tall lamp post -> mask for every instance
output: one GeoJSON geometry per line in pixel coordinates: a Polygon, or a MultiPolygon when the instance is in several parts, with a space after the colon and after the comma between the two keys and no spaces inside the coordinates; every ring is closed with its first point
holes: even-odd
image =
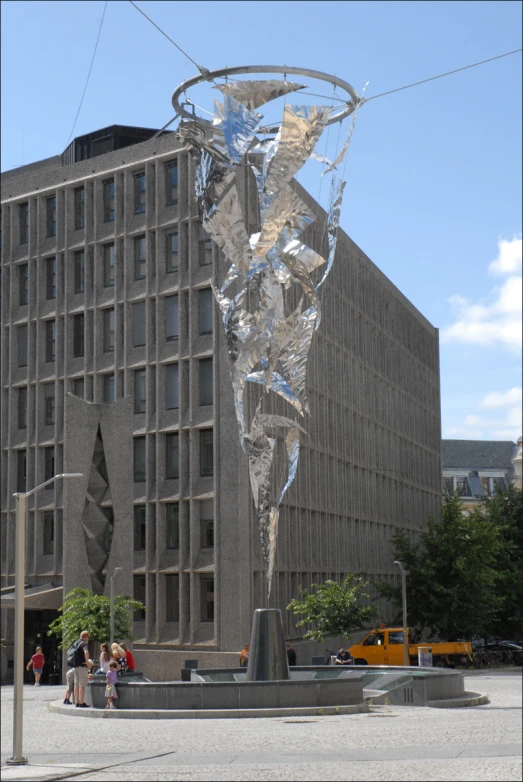
{"type": "Polygon", "coordinates": [[[120,567],[116,567],[113,572],[113,574],[110,579],[110,635],[111,643],[115,642],[114,634],[115,630],[115,608],[114,603],[115,599],[114,592],[114,581],[117,571],[121,571],[123,569],[120,567]]]}
{"type": "Polygon", "coordinates": [[[395,559],[394,564],[398,565],[401,571],[402,583],[402,603],[403,623],[404,641],[403,646],[404,652],[403,659],[403,663],[405,667],[409,665],[408,639],[407,634],[407,606],[406,583],[406,578],[407,572],[400,561],[396,560],[395,559]]]}
{"type": "Polygon", "coordinates": [[[48,485],[61,478],[76,478],[85,477],[80,473],[70,473],[57,475],[27,492],[19,492],[14,494],[16,501],[16,532],[15,555],[15,621],[14,644],[15,651],[14,684],[13,747],[13,756],[6,761],[8,765],[25,765],[29,761],[22,755],[23,729],[23,681],[24,659],[24,593],[25,571],[26,499],[48,485]]]}

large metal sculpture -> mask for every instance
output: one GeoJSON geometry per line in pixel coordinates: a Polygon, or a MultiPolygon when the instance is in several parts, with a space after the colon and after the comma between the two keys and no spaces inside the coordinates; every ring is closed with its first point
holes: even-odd
{"type": "Polygon", "coordinates": [[[183,91],[203,80],[202,75],[181,84],[173,96],[173,105],[183,119],[177,131],[201,151],[196,173],[196,190],[203,227],[222,251],[229,265],[222,284],[213,283],[214,294],[221,312],[226,339],[241,446],[248,458],[250,480],[259,527],[269,596],[274,568],[280,504],[296,475],[301,437],[305,431],[300,421],[309,413],[306,384],[306,366],[313,336],[321,322],[319,290],[333,266],[344,181],[332,173],[327,223],[328,251],[325,258],[303,242],[303,233],[316,218],[293,187],[293,177],[312,156],[328,166],[323,173],[333,172],[347,154],[357,109],[363,102],[350,85],[337,78],[310,70],[273,66],[249,66],[206,73],[224,98],[216,101],[213,123],[197,118],[178,102],[183,91]],[[255,110],[274,99],[304,89],[305,85],[286,81],[289,73],[328,81],[346,91],[350,97],[339,107],[285,104],[281,125],[262,127],[263,115],[255,110]],[[348,137],[333,164],[313,152],[326,126],[339,121],[353,114],[348,137]],[[284,73],[284,80],[251,80],[217,83],[216,78],[247,73],[284,73]],[[269,402],[274,395],[284,401],[287,411],[269,402]],[[245,183],[250,175],[253,186],[245,192],[245,183]]]}

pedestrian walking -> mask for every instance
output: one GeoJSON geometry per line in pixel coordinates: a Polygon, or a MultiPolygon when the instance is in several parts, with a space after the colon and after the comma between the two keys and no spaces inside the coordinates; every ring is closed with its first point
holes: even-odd
{"type": "Polygon", "coordinates": [[[114,700],[118,698],[116,687],[117,675],[118,677],[117,668],[117,664],[114,660],[111,661],[109,670],[106,675],[106,685],[105,696],[108,700],[106,707],[106,709],[115,709],[114,700]]]}
{"type": "Polygon", "coordinates": [[[31,658],[31,659],[25,669],[29,672],[29,668],[32,667],[35,679],[35,687],[40,687],[40,680],[44,664],[45,664],[45,658],[41,647],[37,645],[35,654],[31,658]]]}
{"type": "Polygon", "coordinates": [[[74,695],[74,668],[71,668],[67,671],[66,676],[67,689],[66,691],[63,703],[66,705],[71,705],[71,695],[75,696],[74,695]]]}

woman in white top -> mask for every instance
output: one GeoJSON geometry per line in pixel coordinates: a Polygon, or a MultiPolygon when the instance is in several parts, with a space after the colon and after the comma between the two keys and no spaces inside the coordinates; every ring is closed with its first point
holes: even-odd
{"type": "Polygon", "coordinates": [[[101,652],[99,660],[100,667],[96,672],[96,674],[106,674],[109,670],[110,663],[113,659],[110,648],[108,643],[102,643],[100,649],[101,647],[101,652]]]}

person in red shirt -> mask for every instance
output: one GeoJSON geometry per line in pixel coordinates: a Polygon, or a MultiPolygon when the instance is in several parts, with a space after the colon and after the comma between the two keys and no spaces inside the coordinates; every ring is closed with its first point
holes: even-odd
{"type": "Polygon", "coordinates": [[[120,643],[119,646],[125,651],[126,661],[126,666],[128,671],[131,672],[135,670],[135,662],[134,657],[131,651],[127,647],[125,643],[120,643]]]}
{"type": "Polygon", "coordinates": [[[36,649],[36,653],[33,655],[26,668],[27,672],[31,666],[35,677],[35,685],[33,686],[40,687],[40,679],[42,672],[43,667],[45,663],[45,658],[41,647],[37,645],[36,649]]]}

